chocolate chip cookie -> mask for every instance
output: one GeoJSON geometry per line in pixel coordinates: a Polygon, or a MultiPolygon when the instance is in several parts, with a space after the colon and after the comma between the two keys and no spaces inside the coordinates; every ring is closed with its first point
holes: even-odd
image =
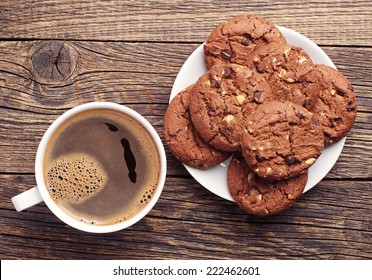
{"type": "Polygon", "coordinates": [[[239,65],[232,64],[227,66],[217,64],[200,77],[193,88],[193,93],[191,97],[190,106],[191,119],[195,128],[203,139],[209,144],[218,149],[226,151],[236,151],[240,150],[240,136],[243,129],[243,122],[251,113],[258,106],[271,98],[271,90],[266,80],[257,72],[249,68],[239,65]]]}
{"type": "Polygon", "coordinates": [[[258,72],[262,73],[269,83],[276,100],[283,101],[287,100],[303,106],[307,109],[311,109],[314,105],[318,97],[319,89],[316,67],[307,53],[301,48],[285,44],[270,44],[260,48],[253,53],[253,62],[258,72]]]}
{"type": "Polygon", "coordinates": [[[217,150],[206,143],[196,132],[190,119],[189,106],[191,92],[192,86],[189,87],[180,92],[171,102],[165,114],[164,121],[164,135],[166,143],[171,151],[179,160],[187,165],[201,169],[206,169],[214,166],[226,160],[230,155],[229,153],[217,150]]]}
{"type": "Polygon", "coordinates": [[[270,101],[258,107],[245,121],[245,130],[242,136],[242,151],[247,163],[255,173],[261,177],[273,180],[277,180],[286,179],[304,173],[316,160],[322,151],[324,146],[323,128],[317,120],[313,118],[312,114],[301,106],[288,101],[284,102],[276,101],[270,101]]]}
{"type": "Polygon", "coordinates": [[[234,63],[242,65],[251,65],[251,54],[258,47],[274,42],[278,44],[285,43],[287,42],[279,30],[270,22],[264,18],[247,14],[234,17],[229,20],[222,23],[214,29],[208,38],[204,46],[206,66],[209,68],[216,64],[223,64],[234,63]]]}
{"type": "Polygon", "coordinates": [[[234,155],[228,168],[227,177],[229,189],[236,203],[246,212],[257,216],[267,216],[277,214],[287,209],[293,205],[296,200],[302,193],[307,181],[307,172],[299,176],[290,179],[278,181],[266,181],[259,177],[252,171],[250,169],[241,155],[234,155]]]}
{"type": "Polygon", "coordinates": [[[318,76],[320,89],[319,98],[315,103],[314,107],[310,110],[314,113],[314,117],[318,120],[324,128],[325,144],[327,146],[340,140],[349,132],[355,120],[357,110],[356,97],[352,86],[347,78],[337,70],[325,65],[316,65],[318,76]]]}

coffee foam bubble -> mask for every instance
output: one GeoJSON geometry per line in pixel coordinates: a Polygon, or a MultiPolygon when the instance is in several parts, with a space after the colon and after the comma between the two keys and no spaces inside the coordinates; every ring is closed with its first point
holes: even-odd
{"type": "Polygon", "coordinates": [[[78,204],[95,195],[104,187],[107,182],[108,178],[107,174],[99,162],[94,158],[86,154],[80,153],[71,154],[62,156],[56,159],[48,171],[46,176],[49,192],[54,200],[65,199],[69,200],[71,202],[78,204]]]}

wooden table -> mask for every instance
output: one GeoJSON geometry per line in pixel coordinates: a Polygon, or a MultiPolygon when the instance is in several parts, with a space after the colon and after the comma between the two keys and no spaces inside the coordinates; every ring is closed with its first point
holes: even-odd
{"type": "Polygon", "coordinates": [[[0,259],[265,259],[372,259],[371,224],[372,210],[372,19],[372,2],[368,0],[336,1],[332,0],[296,1],[197,1],[193,0],[173,1],[55,1],[1,0],[0,5],[0,205],[0,259]],[[20,213],[15,211],[10,201],[11,197],[34,186],[34,160],[39,141],[47,128],[59,115],[76,105],[91,101],[111,101],[127,105],[145,116],[155,127],[163,140],[162,123],[173,82],[184,61],[219,22],[245,12],[265,16],[276,24],[291,28],[305,35],[321,46],[334,62],[340,71],[350,79],[357,93],[359,107],[357,117],[338,162],[324,180],[302,197],[294,207],[278,216],[262,219],[244,214],[234,203],[221,199],[198,184],[167,149],[168,169],[166,184],[160,199],[148,216],[130,228],[116,233],[99,235],[81,233],[58,220],[43,203],[20,213]]]}

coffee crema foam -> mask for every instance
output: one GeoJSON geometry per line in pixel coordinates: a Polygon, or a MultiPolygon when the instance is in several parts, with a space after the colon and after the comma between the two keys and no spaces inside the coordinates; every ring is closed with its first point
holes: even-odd
{"type": "Polygon", "coordinates": [[[62,199],[66,199],[73,203],[82,203],[84,200],[97,194],[108,181],[107,174],[100,163],[89,155],[76,153],[77,154],[65,155],[55,160],[55,162],[48,171],[47,176],[48,188],[54,200],[62,199]]]}

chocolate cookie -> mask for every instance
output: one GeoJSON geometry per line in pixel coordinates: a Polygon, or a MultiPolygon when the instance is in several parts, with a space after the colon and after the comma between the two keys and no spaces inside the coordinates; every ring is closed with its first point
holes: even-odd
{"type": "Polygon", "coordinates": [[[279,30],[270,22],[264,18],[247,14],[244,14],[230,19],[230,20],[224,22],[215,28],[208,38],[204,46],[205,58],[207,67],[209,68],[216,64],[223,64],[234,63],[242,65],[251,65],[251,55],[255,48],[274,42],[278,44],[285,43],[287,42],[279,30]]]}
{"type": "Polygon", "coordinates": [[[256,173],[261,177],[274,180],[286,179],[301,174],[314,163],[322,151],[324,146],[323,128],[317,120],[313,118],[312,114],[301,106],[290,102],[271,101],[259,106],[247,119],[245,123],[245,131],[242,135],[242,151],[247,163],[252,169],[256,173]]]}
{"type": "Polygon", "coordinates": [[[324,129],[325,141],[325,145],[327,146],[342,139],[350,130],[355,120],[357,110],[356,97],[352,86],[347,78],[338,71],[326,65],[316,65],[318,76],[320,89],[319,98],[315,103],[314,107],[310,110],[314,113],[314,117],[320,122],[324,129]]]}
{"type": "Polygon", "coordinates": [[[287,209],[293,205],[296,200],[302,193],[307,182],[307,172],[299,176],[290,179],[278,181],[266,181],[259,177],[253,172],[250,169],[243,158],[239,155],[234,155],[228,168],[227,177],[229,189],[236,203],[246,212],[257,216],[267,216],[277,214],[287,209]]]}
{"type": "Polygon", "coordinates": [[[253,70],[243,66],[233,64],[229,66],[216,65],[199,78],[194,87],[190,103],[190,107],[191,119],[197,131],[204,140],[215,148],[226,151],[236,151],[240,150],[240,136],[243,129],[243,122],[258,105],[271,98],[271,89],[267,82],[260,74],[253,70]]]}
{"type": "Polygon", "coordinates": [[[180,92],[171,102],[165,114],[164,121],[164,135],[166,143],[173,154],[182,162],[190,166],[202,169],[210,168],[226,160],[230,155],[229,153],[217,150],[206,143],[196,132],[190,119],[189,104],[192,86],[189,87],[180,92]]]}
{"type": "Polygon", "coordinates": [[[315,66],[307,53],[301,48],[285,44],[280,45],[276,44],[270,44],[260,48],[253,53],[253,62],[258,72],[262,73],[269,83],[271,87],[276,100],[283,101],[287,100],[303,106],[307,109],[311,109],[314,105],[318,97],[319,89],[317,74],[315,66]]]}

